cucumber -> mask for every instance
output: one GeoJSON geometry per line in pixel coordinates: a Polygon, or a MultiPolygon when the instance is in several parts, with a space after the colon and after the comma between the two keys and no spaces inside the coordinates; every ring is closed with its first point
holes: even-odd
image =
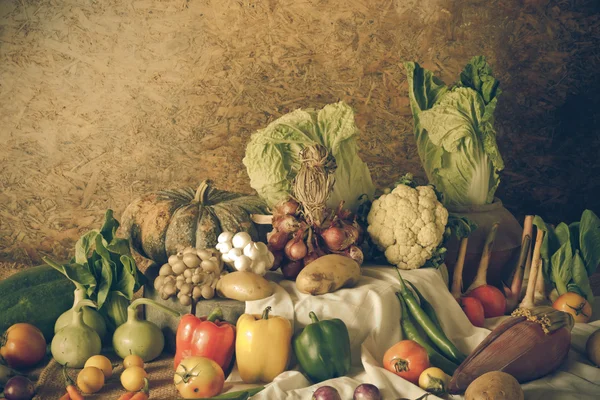
{"type": "Polygon", "coordinates": [[[72,307],[74,299],[74,284],[62,274],[46,264],[26,269],[0,281],[0,334],[16,323],[24,322],[34,325],[42,331],[47,342],[49,344],[54,334],[54,324],[61,314],[72,307]]]}

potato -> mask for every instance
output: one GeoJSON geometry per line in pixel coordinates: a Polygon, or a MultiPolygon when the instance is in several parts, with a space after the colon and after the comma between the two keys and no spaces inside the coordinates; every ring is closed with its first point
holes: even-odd
{"type": "Polygon", "coordinates": [[[273,295],[273,289],[268,281],[260,275],[245,271],[237,271],[222,276],[217,283],[216,289],[219,296],[241,301],[249,301],[262,299],[273,295]]]}
{"type": "Polygon", "coordinates": [[[512,376],[504,372],[497,371],[493,371],[484,374],[475,379],[468,387],[465,393],[465,400],[524,400],[524,394],[517,380],[512,376]]]}
{"type": "Polygon", "coordinates": [[[355,285],[359,279],[361,274],[361,270],[359,264],[351,258],[336,254],[329,254],[321,257],[310,263],[302,269],[296,279],[296,286],[300,292],[315,295],[319,295],[333,292],[343,287],[350,287],[355,285]]]}

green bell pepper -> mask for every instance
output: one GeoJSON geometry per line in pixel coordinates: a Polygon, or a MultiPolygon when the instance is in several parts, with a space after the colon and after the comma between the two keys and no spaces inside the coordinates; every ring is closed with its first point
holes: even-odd
{"type": "Polygon", "coordinates": [[[311,311],[309,315],[313,323],[306,326],[303,331],[294,338],[293,343],[293,347],[298,361],[304,372],[313,382],[318,383],[333,378],[344,376],[348,373],[351,367],[351,359],[350,340],[348,330],[343,321],[339,319],[335,319],[319,321],[315,313],[311,311]]]}

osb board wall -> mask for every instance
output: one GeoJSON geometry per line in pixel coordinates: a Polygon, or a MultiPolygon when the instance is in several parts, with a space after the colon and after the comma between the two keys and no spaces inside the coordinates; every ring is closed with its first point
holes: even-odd
{"type": "Polygon", "coordinates": [[[118,216],[133,198],[146,191],[197,184],[202,178],[213,178],[220,187],[243,191],[251,191],[241,159],[250,133],[297,107],[318,107],[343,99],[355,108],[362,133],[360,148],[378,186],[385,187],[406,171],[424,176],[413,140],[405,74],[400,62],[415,59],[450,83],[472,55],[485,54],[502,83],[503,93],[497,115],[499,142],[507,165],[499,194],[514,214],[537,213],[553,219],[576,218],[584,207],[599,209],[597,200],[590,193],[598,192],[598,123],[599,12],[596,1],[498,0],[243,0],[0,0],[0,260],[34,265],[46,253],[62,259],[72,253],[73,242],[84,232],[100,225],[105,210],[112,207],[118,216]]]}

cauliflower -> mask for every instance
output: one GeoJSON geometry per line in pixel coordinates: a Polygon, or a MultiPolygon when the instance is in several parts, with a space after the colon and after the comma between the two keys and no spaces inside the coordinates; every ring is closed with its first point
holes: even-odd
{"type": "Polygon", "coordinates": [[[446,225],[448,221],[448,211],[438,200],[432,186],[418,186],[414,188],[401,184],[389,193],[381,196],[372,202],[372,206],[367,218],[369,235],[380,250],[384,251],[387,260],[401,269],[416,269],[423,266],[443,240],[446,225]]]}

